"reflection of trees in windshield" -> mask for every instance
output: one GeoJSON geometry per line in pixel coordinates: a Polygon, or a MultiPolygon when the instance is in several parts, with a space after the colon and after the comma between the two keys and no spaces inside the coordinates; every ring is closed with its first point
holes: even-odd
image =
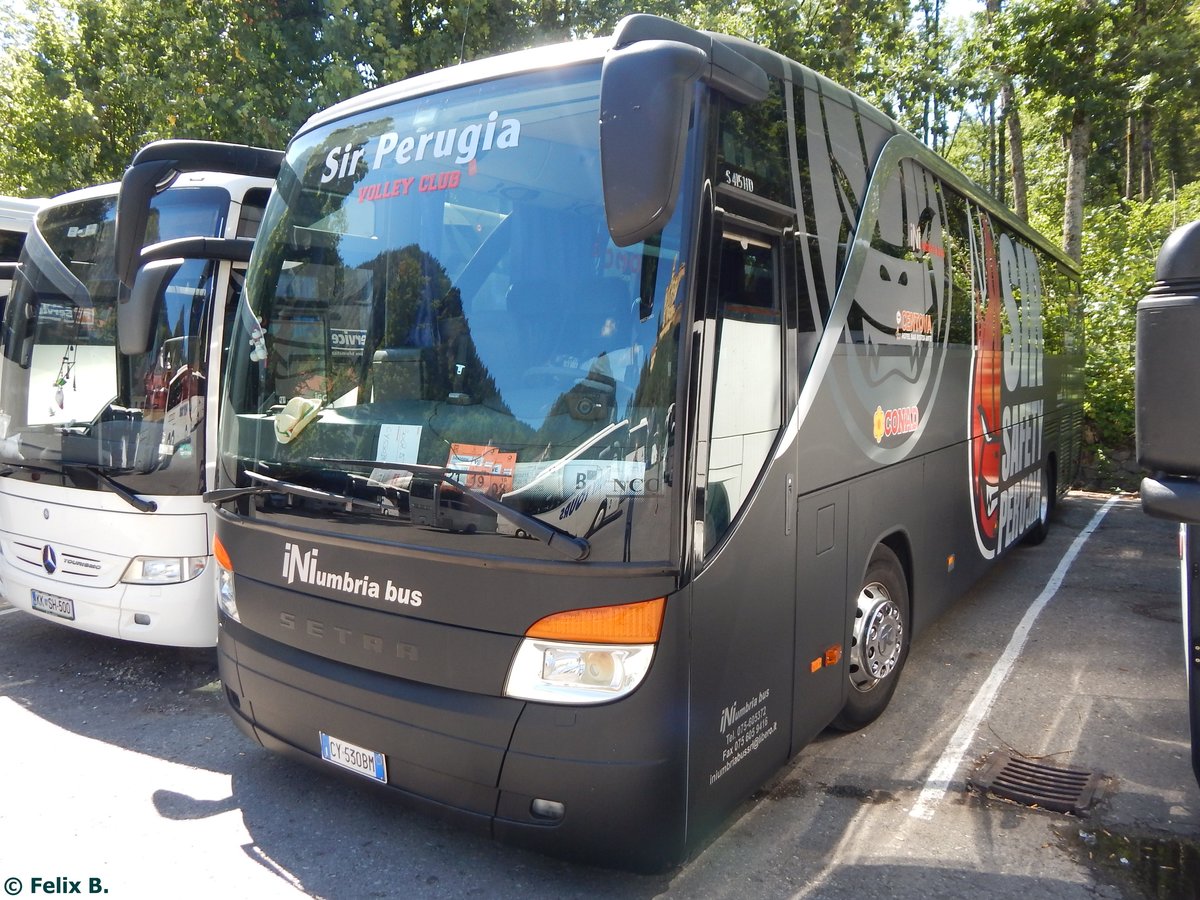
{"type": "Polygon", "coordinates": [[[463,306],[461,295],[438,260],[415,244],[382,254],[369,267],[383,273],[384,293],[383,302],[375,306],[363,356],[370,363],[364,394],[383,401],[410,399],[442,400],[461,405],[482,404],[507,414],[494,379],[479,356],[463,306]]]}

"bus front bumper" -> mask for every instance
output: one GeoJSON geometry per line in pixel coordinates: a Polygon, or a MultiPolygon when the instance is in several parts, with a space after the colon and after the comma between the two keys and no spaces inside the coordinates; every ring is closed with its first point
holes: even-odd
{"type": "Polygon", "coordinates": [[[642,871],[659,871],[681,860],[685,844],[685,727],[661,707],[662,698],[650,685],[617,703],[592,707],[552,706],[425,685],[328,660],[267,639],[222,616],[218,646],[219,667],[233,719],[246,735],[273,751],[367,782],[321,759],[321,733],[385,755],[387,790],[408,804],[481,834],[559,857],[642,871]]]}
{"type": "Polygon", "coordinates": [[[105,588],[90,587],[37,576],[15,566],[6,558],[0,558],[0,595],[13,606],[45,620],[83,631],[117,639],[168,646],[193,647],[213,647],[218,637],[212,564],[208,565],[202,575],[182,584],[150,585],[118,584],[105,588]]]}

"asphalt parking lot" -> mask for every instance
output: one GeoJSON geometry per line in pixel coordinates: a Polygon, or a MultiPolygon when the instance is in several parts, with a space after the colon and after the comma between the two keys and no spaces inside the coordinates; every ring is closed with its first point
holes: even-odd
{"type": "Polygon", "coordinates": [[[1060,506],[1050,538],[1038,548],[1020,548],[916,642],[892,707],[879,721],[854,735],[822,735],[758,792],[690,862],[656,877],[581,867],[508,848],[407,810],[357,782],[276,758],[245,740],[225,716],[213,652],[156,648],[96,638],[0,605],[0,877],[10,897],[70,892],[113,897],[577,897],[1012,898],[1193,898],[1200,895],[1200,793],[1190,768],[1174,525],[1145,518],[1135,500],[1072,493],[1060,506]],[[1075,815],[985,795],[966,786],[992,751],[1094,774],[1100,793],[1075,815]]]}

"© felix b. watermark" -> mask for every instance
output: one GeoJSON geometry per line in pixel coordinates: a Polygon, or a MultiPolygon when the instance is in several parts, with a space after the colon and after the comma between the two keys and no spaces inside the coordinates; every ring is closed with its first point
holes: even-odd
{"type": "Polygon", "coordinates": [[[108,894],[108,888],[104,886],[101,877],[91,877],[75,879],[64,876],[46,877],[34,876],[24,880],[18,877],[6,877],[3,883],[4,893],[9,896],[16,896],[26,893],[30,895],[57,895],[108,894]]]}

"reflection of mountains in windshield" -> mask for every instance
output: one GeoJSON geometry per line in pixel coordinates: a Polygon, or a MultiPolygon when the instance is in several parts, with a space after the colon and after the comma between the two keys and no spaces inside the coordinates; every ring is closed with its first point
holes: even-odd
{"type": "Polygon", "coordinates": [[[375,304],[365,340],[364,360],[372,362],[366,374],[372,381],[376,400],[448,400],[465,404],[481,403],[505,412],[495,381],[479,356],[463,306],[461,295],[438,260],[416,244],[383,253],[366,267],[378,273],[380,282],[386,285],[381,303],[375,304]]]}

